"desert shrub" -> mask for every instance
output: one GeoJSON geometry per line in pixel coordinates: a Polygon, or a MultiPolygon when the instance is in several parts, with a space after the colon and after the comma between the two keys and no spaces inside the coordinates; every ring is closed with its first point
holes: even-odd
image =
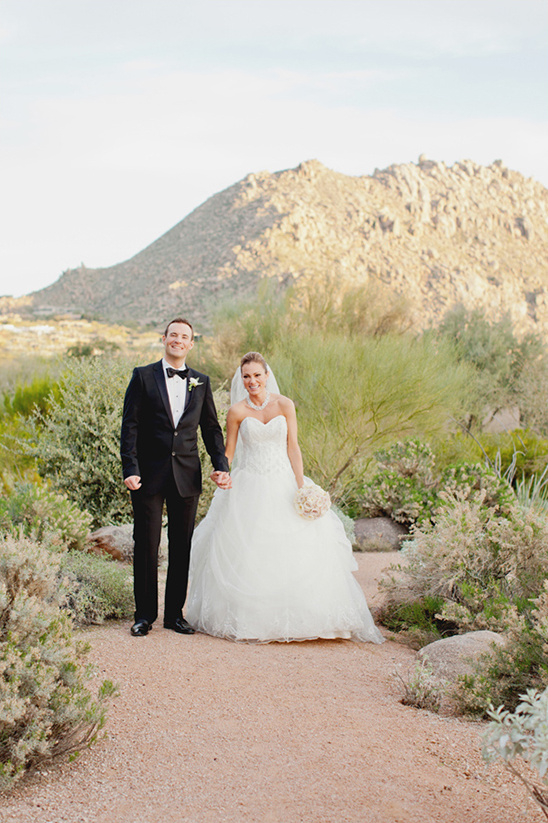
{"type": "Polygon", "coordinates": [[[369,517],[388,516],[398,522],[408,525],[431,518],[438,501],[434,471],[434,455],[430,447],[416,439],[399,442],[387,449],[377,451],[374,456],[377,462],[377,471],[371,480],[362,487],[362,514],[369,517]]]}
{"type": "Polygon", "coordinates": [[[36,469],[36,461],[25,445],[29,439],[29,433],[28,422],[18,414],[14,416],[0,416],[0,489],[3,484],[13,482],[12,478],[26,478],[30,479],[38,477],[38,473],[36,469]]]}
{"type": "Polygon", "coordinates": [[[512,710],[516,707],[522,693],[528,690],[548,687],[548,581],[545,580],[537,597],[530,599],[521,611],[514,605],[506,613],[506,623],[505,644],[494,648],[477,662],[474,673],[461,678],[455,687],[455,697],[462,710],[470,714],[486,715],[491,704],[503,704],[512,710]]]}
{"type": "Polygon", "coordinates": [[[402,442],[398,442],[387,449],[377,451],[374,456],[377,462],[376,471],[370,480],[363,483],[361,489],[362,511],[365,516],[388,516],[398,522],[408,525],[421,524],[435,520],[437,510],[443,508],[445,496],[458,496],[462,499],[472,499],[481,494],[484,504],[505,511],[515,504],[515,495],[509,483],[492,469],[480,463],[471,464],[463,463],[448,467],[441,473],[436,471],[434,453],[430,447],[416,438],[402,442]]]}
{"type": "Polygon", "coordinates": [[[475,496],[448,498],[443,508],[436,513],[436,523],[415,527],[413,537],[404,546],[402,563],[382,582],[388,594],[378,619],[394,631],[403,632],[403,640],[424,643],[434,640],[433,629],[441,634],[486,629],[504,633],[506,643],[481,658],[472,674],[459,678],[452,695],[464,713],[484,715],[491,701],[503,702],[510,707],[515,706],[521,692],[529,688],[543,688],[548,685],[548,589],[545,581],[548,575],[548,521],[532,508],[523,511],[517,504],[503,512],[496,506],[486,506],[483,501],[486,491],[481,489],[475,496]]]}
{"type": "Polygon", "coordinates": [[[120,351],[120,345],[112,341],[97,337],[86,343],[77,343],[67,348],[66,354],[70,357],[81,358],[96,357],[106,355],[111,357],[120,351]]]}
{"type": "Polygon", "coordinates": [[[0,403],[0,483],[8,481],[10,477],[31,477],[35,472],[35,461],[22,446],[29,439],[29,428],[26,420],[37,410],[46,412],[51,394],[56,391],[56,381],[47,374],[47,367],[43,367],[46,376],[28,378],[28,382],[24,382],[22,377],[4,390],[0,403]]]}
{"type": "Polygon", "coordinates": [[[349,339],[332,331],[322,336],[289,334],[275,343],[272,353],[267,352],[282,392],[292,397],[296,404],[299,424],[299,437],[307,473],[337,500],[356,467],[362,471],[376,450],[397,438],[420,435],[424,430],[437,431],[444,429],[449,413],[458,416],[462,410],[462,401],[470,386],[470,374],[467,368],[455,365],[451,350],[430,340],[414,339],[404,335],[349,339]]]}
{"type": "Polygon", "coordinates": [[[90,554],[70,551],[62,556],[59,570],[60,588],[63,594],[61,605],[68,610],[79,625],[100,624],[106,619],[120,619],[130,617],[133,613],[134,605],[131,575],[127,568],[110,559],[90,554]]]}
{"type": "Polygon", "coordinates": [[[46,541],[50,546],[55,546],[61,549],[82,549],[86,542],[92,519],[87,513],[82,511],[64,495],[55,492],[40,485],[27,482],[18,482],[0,498],[0,534],[22,534],[38,542],[46,541]]]}
{"type": "Polygon", "coordinates": [[[486,716],[492,704],[503,704],[512,710],[516,707],[523,692],[530,688],[544,688],[548,686],[548,655],[536,629],[523,620],[507,633],[505,645],[495,647],[493,651],[482,656],[474,665],[473,673],[461,676],[453,686],[453,696],[457,708],[464,714],[480,717],[486,716]]]}
{"type": "Polygon", "coordinates": [[[438,712],[444,695],[440,685],[439,681],[435,676],[431,665],[427,660],[423,660],[416,663],[415,668],[408,675],[406,679],[397,674],[404,693],[401,702],[404,705],[409,705],[418,708],[438,712]]]}
{"type": "Polygon", "coordinates": [[[511,432],[506,432],[498,434],[481,434],[481,445],[493,467],[498,468],[500,474],[504,475],[511,471],[516,478],[527,478],[544,469],[548,462],[548,441],[529,429],[516,429],[511,432]]]}
{"type": "Polygon", "coordinates": [[[481,629],[504,630],[513,624],[516,612],[526,614],[532,609],[531,602],[541,591],[544,579],[548,576],[548,521],[531,509],[524,512],[517,505],[503,515],[497,508],[484,506],[483,491],[473,498],[457,497],[446,501],[445,507],[437,512],[435,523],[416,527],[412,539],[405,543],[402,552],[404,562],[393,570],[383,583],[387,593],[386,609],[393,610],[399,605],[423,601],[427,597],[442,598],[444,603],[435,618],[455,627],[454,631],[481,629]]]}
{"type": "Polygon", "coordinates": [[[524,509],[533,508],[538,512],[544,515],[548,515],[548,465],[540,474],[534,474],[527,478],[523,476],[516,484],[516,495],[520,506],[524,509]]]}
{"type": "Polygon", "coordinates": [[[546,580],[548,573],[548,521],[531,509],[524,511],[517,506],[503,515],[496,507],[486,507],[482,501],[483,492],[476,498],[456,498],[437,513],[435,525],[429,524],[415,528],[413,538],[406,543],[403,550],[404,560],[383,582],[387,596],[378,620],[393,630],[401,632],[404,640],[414,645],[432,642],[435,630],[441,634],[486,629],[504,633],[505,643],[480,659],[474,672],[459,679],[455,685],[453,696],[462,712],[484,716],[492,700],[514,708],[523,690],[548,687],[548,590],[546,580]]]}
{"type": "Polygon", "coordinates": [[[377,615],[378,620],[391,631],[397,632],[399,641],[413,648],[418,649],[441,638],[446,630],[455,629],[453,624],[448,625],[441,621],[439,614],[444,605],[444,600],[440,597],[426,596],[409,602],[397,602],[390,600],[382,605],[377,615]]]}
{"type": "Polygon", "coordinates": [[[26,538],[6,537],[0,540],[0,702],[2,709],[0,716],[0,789],[8,788],[28,768],[47,758],[76,750],[94,740],[98,729],[104,724],[106,698],[113,693],[112,683],[104,681],[95,698],[88,688],[91,672],[86,662],[87,646],[74,638],[70,617],[56,604],[59,556],[26,538]]]}
{"type": "Polygon", "coordinates": [[[80,507],[91,514],[95,525],[123,522],[131,519],[131,507],[129,495],[122,481],[119,447],[121,419],[124,393],[129,379],[129,368],[125,361],[112,358],[107,361],[99,357],[89,360],[83,360],[70,365],[60,379],[58,397],[53,398],[47,413],[38,413],[34,419],[33,441],[31,451],[37,461],[40,473],[49,480],[55,489],[64,493],[80,507]]]}
{"type": "Polygon", "coordinates": [[[522,420],[526,426],[544,438],[548,438],[548,356],[545,354],[536,361],[526,363],[520,375],[519,386],[519,403],[522,420]]]}
{"type": "Polygon", "coordinates": [[[496,710],[492,704],[488,713],[492,720],[483,736],[482,754],[488,764],[500,758],[509,772],[520,780],[532,798],[548,818],[548,727],[546,721],[548,714],[548,687],[542,691],[530,689],[520,695],[520,702],[512,713],[501,704],[496,710]],[[529,775],[525,775],[522,766],[524,760],[537,772],[538,782],[533,783],[529,775]]]}
{"type": "MultiPolygon", "coordinates": [[[[483,628],[492,626],[475,624],[481,615],[489,625],[486,607],[500,603],[503,612],[505,599],[510,603],[535,597],[541,590],[543,581],[548,575],[548,522],[531,511],[522,512],[517,506],[504,517],[494,508],[486,507],[481,496],[471,499],[457,498],[451,501],[437,515],[435,525],[416,528],[412,539],[405,544],[404,550],[409,590],[420,596],[441,596],[450,604],[457,604],[460,609],[460,622],[468,627],[483,628]]],[[[450,619],[456,619],[457,613],[453,612],[450,619]]]]}
{"type": "Polygon", "coordinates": [[[18,415],[28,417],[37,409],[43,413],[47,411],[52,398],[57,390],[57,381],[47,376],[45,377],[35,377],[31,382],[23,384],[17,384],[14,389],[4,394],[2,408],[0,407],[2,415],[11,417],[18,415]]]}
{"type": "Polygon", "coordinates": [[[444,499],[451,499],[457,497],[461,500],[482,500],[484,506],[495,509],[499,512],[508,512],[515,506],[516,496],[509,482],[493,469],[479,462],[474,464],[463,463],[455,466],[449,467],[443,472],[438,484],[438,506],[443,506],[444,499]]]}
{"type": "Polygon", "coordinates": [[[515,403],[521,397],[520,380],[524,371],[535,365],[545,356],[545,349],[540,335],[531,334],[519,339],[514,332],[511,318],[507,315],[499,321],[492,323],[488,321],[481,310],[467,311],[461,306],[447,314],[438,328],[438,334],[454,343],[458,359],[472,364],[477,368],[482,387],[483,402],[495,406],[515,403]]]}

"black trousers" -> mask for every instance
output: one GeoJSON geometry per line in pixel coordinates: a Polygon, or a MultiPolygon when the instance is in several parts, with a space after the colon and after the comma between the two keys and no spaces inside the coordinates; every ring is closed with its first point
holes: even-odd
{"type": "Polygon", "coordinates": [[[144,619],[153,624],[158,615],[158,553],[161,535],[163,506],[165,500],[168,520],[168,568],[165,595],[164,620],[173,621],[181,617],[187,591],[191,543],[199,496],[181,497],[172,478],[161,493],[150,495],[144,494],[141,489],[131,492],[134,517],[134,576],[135,620],[144,619]]]}

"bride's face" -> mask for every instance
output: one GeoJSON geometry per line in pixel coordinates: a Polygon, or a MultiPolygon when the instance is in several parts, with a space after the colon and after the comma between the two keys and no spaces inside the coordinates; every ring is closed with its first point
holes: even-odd
{"type": "Polygon", "coordinates": [[[266,385],[268,376],[263,366],[257,362],[251,362],[246,364],[242,368],[242,377],[245,389],[251,397],[262,395],[266,390],[266,385]]]}

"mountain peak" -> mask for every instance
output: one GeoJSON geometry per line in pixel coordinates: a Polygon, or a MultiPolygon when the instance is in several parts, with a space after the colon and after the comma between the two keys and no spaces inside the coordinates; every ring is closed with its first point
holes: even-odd
{"type": "Polygon", "coordinates": [[[467,308],[481,308],[493,321],[508,312],[519,331],[537,330],[548,337],[548,191],[538,182],[506,168],[500,159],[486,167],[466,159],[449,166],[421,155],[416,163],[394,164],[371,175],[352,177],[331,170],[315,159],[304,161],[292,170],[255,172],[209,199],[151,245],[129,260],[104,269],[68,269],[55,284],[24,299],[36,310],[81,311],[112,321],[137,320],[143,323],[159,323],[182,311],[206,327],[217,305],[236,296],[251,296],[262,278],[272,278],[281,283],[298,282],[304,275],[307,283],[328,273],[343,289],[347,283],[367,287],[375,283],[405,297],[420,328],[435,324],[447,310],[460,303],[467,308]]]}

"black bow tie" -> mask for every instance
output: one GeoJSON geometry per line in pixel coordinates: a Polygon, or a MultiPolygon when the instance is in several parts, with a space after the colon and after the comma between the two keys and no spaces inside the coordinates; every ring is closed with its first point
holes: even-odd
{"type": "Polygon", "coordinates": [[[188,375],[189,369],[187,368],[181,370],[177,370],[171,367],[166,367],[166,372],[169,379],[177,375],[182,379],[186,379],[188,375]]]}

